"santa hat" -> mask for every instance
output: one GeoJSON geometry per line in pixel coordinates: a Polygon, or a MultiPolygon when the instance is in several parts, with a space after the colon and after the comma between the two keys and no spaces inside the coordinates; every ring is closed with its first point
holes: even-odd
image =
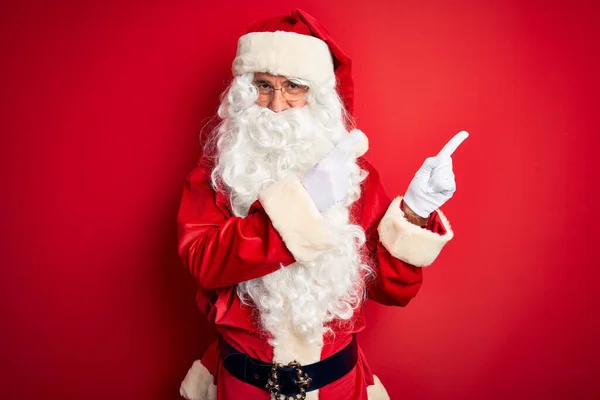
{"type": "Polygon", "coordinates": [[[320,23],[306,12],[297,9],[292,11],[290,15],[273,18],[259,22],[250,27],[249,32],[239,39],[236,57],[233,63],[233,72],[236,76],[251,72],[264,72],[272,74],[305,79],[317,85],[336,79],[338,92],[347,112],[351,114],[353,110],[353,82],[351,74],[351,59],[343,53],[320,23]]]}

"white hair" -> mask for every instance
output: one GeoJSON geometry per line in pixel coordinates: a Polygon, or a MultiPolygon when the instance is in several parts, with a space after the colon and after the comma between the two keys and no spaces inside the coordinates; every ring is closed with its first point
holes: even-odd
{"type": "MultiPolygon", "coordinates": [[[[309,82],[298,82],[309,86],[307,106],[293,107],[277,114],[256,104],[258,93],[252,82],[254,74],[246,74],[235,78],[223,97],[218,114],[222,121],[209,145],[215,150],[215,163],[211,176],[214,189],[225,191],[229,197],[234,215],[244,218],[264,185],[280,180],[289,174],[297,174],[300,178],[348,133],[343,123],[346,117],[333,81],[319,87],[312,87],[309,82]]],[[[370,273],[370,267],[362,261],[361,250],[365,241],[365,234],[360,226],[352,223],[348,207],[360,197],[360,185],[367,173],[358,167],[355,160],[349,160],[352,188],[345,200],[323,212],[324,218],[340,239],[340,245],[325,252],[312,262],[302,263],[297,262],[266,276],[241,283],[237,286],[238,297],[246,304],[254,304],[259,311],[262,327],[272,335],[271,344],[276,345],[283,326],[311,342],[321,342],[330,322],[334,320],[349,321],[364,298],[364,275],[370,273]]]]}

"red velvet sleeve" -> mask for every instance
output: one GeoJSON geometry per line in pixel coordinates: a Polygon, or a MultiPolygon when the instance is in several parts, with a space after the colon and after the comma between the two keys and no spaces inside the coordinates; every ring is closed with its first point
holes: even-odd
{"type": "Polygon", "coordinates": [[[219,202],[219,197],[210,184],[208,169],[199,165],[188,176],[183,192],[178,215],[178,251],[183,262],[197,280],[202,288],[208,290],[235,285],[240,282],[260,277],[295,262],[294,258],[273,226],[269,218],[258,201],[253,204],[247,216],[242,218],[232,216],[224,201],[219,202]]]}
{"type": "MultiPolygon", "coordinates": [[[[366,244],[374,270],[374,276],[367,278],[368,297],[377,302],[386,305],[405,306],[415,297],[421,286],[423,278],[422,268],[416,267],[393,256],[383,245],[380,241],[377,229],[391,202],[382,185],[377,171],[366,160],[361,159],[359,165],[369,173],[363,185],[361,198],[357,202],[357,217],[365,230],[366,238],[366,244]]],[[[435,212],[430,217],[427,229],[441,233],[445,232],[443,226],[439,220],[439,215],[435,212]]]]}

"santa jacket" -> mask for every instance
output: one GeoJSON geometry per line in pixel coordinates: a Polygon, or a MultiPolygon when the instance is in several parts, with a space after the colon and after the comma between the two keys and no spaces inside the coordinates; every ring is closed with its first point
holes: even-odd
{"type": "MultiPolygon", "coordinates": [[[[275,349],[268,343],[268,337],[261,331],[256,310],[241,303],[234,286],[241,282],[261,277],[297,261],[310,261],[331,246],[331,239],[321,215],[298,179],[290,178],[277,182],[261,192],[245,218],[232,216],[227,196],[214,190],[210,183],[210,168],[200,164],[189,174],[183,193],[178,218],[180,256],[199,284],[197,303],[225,340],[238,350],[263,361],[274,362],[274,354],[287,363],[294,358],[304,366],[328,357],[343,349],[357,332],[364,330],[363,306],[357,309],[350,324],[332,325],[335,335],[326,335],[323,346],[305,344],[292,335],[275,349]]],[[[376,170],[362,157],[357,162],[369,175],[361,185],[361,196],[350,208],[351,221],[364,229],[367,239],[365,245],[376,275],[366,283],[368,298],[385,305],[404,306],[417,294],[422,282],[421,266],[430,265],[453,235],[450,225],[440,210],[431,214],[426,230],[408,222],[401,210],[401,197],[391,200],[385,193],[376,170]]],[[[201,360],[195,361],[181,385],[181,395],[192,400],[270,399],[270,393],[245,383],[230,375],[222,366],[216,341],[208,349],[201,360]]],[[[307,399],[338,400],[374,400],[390,399],[377,377],[373,374],[360,350],[359,359],[353,370],[342,378],[320,389],[307,393],[307,399]]]]}

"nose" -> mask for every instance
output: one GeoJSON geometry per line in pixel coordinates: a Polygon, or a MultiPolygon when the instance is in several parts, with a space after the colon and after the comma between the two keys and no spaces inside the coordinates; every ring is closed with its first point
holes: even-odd
{"type": "Polygon", "coordinates": [[[280,112],[290,108],[290,106],[286,99],[284,98],[281,90],[274,90],[272,96],[271,100],[268,107],[270,109],[274,112],[280,112]]]}

